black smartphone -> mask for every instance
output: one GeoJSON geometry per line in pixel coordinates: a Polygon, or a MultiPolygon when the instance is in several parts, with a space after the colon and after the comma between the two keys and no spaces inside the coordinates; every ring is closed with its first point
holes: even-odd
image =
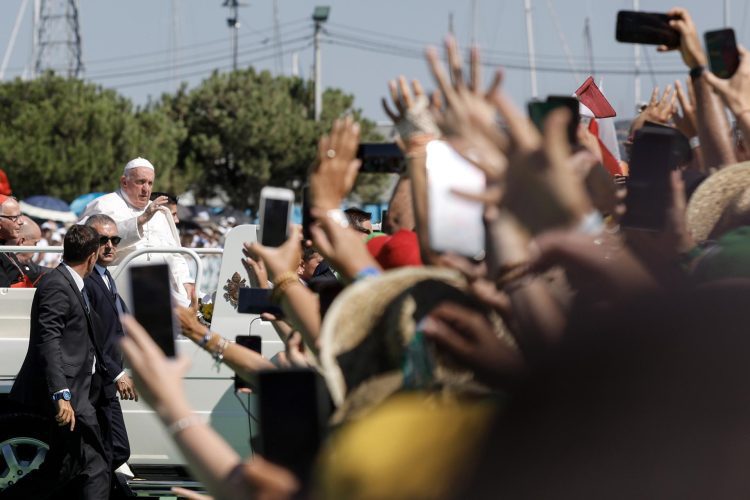
{"type": "Polygon", "coordinates": [[[311,240],[312,236],[310,230],[310,228],[313,222],[313,218],[311,212],[311,205],[310,192],[309,185],[306,184],[303,188],[302,193],[302,217],[303,239],[306,240],[311,240]]]}
{"type": "Polygon", "coordinates": [[[309,478],[310,470],[319,448],[330,411],[330,402],[323,379],[314,371],[306,369],[261,370],[258,374],[258,398],[260,433],[259,438],[259,452],[267,459],[292,471],[304,482],[309,478]]]}
{"type": "Polygon", "coordinates": [[[357,158],[361,160],[362,164],[359,170],[360,173],[402,173],[405,169],[405,159],[403,154],[399,147],[394,143],[361,143],[358,148],[357,154],[357,158]]]}
{"type": "Polygon", "coordinates": [[[671,168],[675,168],[686,165],[692,161],[693,157],[693,152],[690,146],[688,138],[683,134],[673,127],[656,122],[646,121],[641,130],[658,129],[666,129],[666,133],[672,135],[672,140],[669,163],[671,168]]]}
{"type": "Polygon", "coordinates": [[[532,121],[541,132],[544,127],[544,122],[549,112],[559,107],[565,107],[569,109],[571,113],[571,119],[568,125],[568,137],[570,144],[577,144],[577,130],[580,123],[580,113],[579,102],[577,98],[571,96],[549,95],[545,101],[535,100],[530,101],[527,105],[529,116],[532,121]]]}
{"type": "MultiPolygon", "coordinates": [[[[255,335],[238,335],[234,338],[236,343],[253,351],[261,355],[262,345],[262,337],[255,335]]],[[[237,375],[235,373],[234,378],[234,387],[235,391],[242,388],[250,388],[249,384],[237,375]]]]}
{"type": "Polygon", "coordinates": [[[616,34],[616,40],[620,42],[656,45],[664,45],[670,48],[677,48],[680,44],[680,33],[669,25],[670,18],[667,14],[636,11],[619,11],[617,15],[616,34]]]}
{"type": "Polygon", "coordinates": [[[273,314],[278,318],[284,317],[281,307],[271,301],[272,289],[250,288],[244,287],[239,289],[239,295],[237,308],[237,312],[243,314],[261,314],[265,312],[273,314]]]}
{"type": "Polygon", "coordinates": [[[738,68],[740,62],[734,30],[730,28],[706,32],[704,38],[709,60],[709,65],[712,73],[721,78],[728,79],[735,73],[738,68]]]}
{"type": "Polygon", "coordinates": [[[290,189],[273,187],[265,187],[261,190],[260,207],[259,236],[260,243],[265,246],[276,247],[280,246],[286,241],[291,224],[292,212],[292,208],[294,201],[294,193],[290,189]]]}
{"type": "Polygon", "coordinates": [[[679,132],[669,127],[644,127],[636,132],[631,152],[630,173],[627,183],[627,192],[625,201],[626,211],[621,223],[622,227],[651,231],[659,231],[664,229],[672,200],[670,178],[671,171],[676,167],[674,151],[679,132]]]}
{"type": "Polygon", "coordinates": [[[167,357],[175,357],[175,338],[180,332],[178,325],[174,318],[172,301],[170,289],[170,272],[168,264],[148,264],[146,265],[132,265],[128,267],[130,303],[132,307],[132,313],[136,320],[140,323],[162,350],[167,357]]]}

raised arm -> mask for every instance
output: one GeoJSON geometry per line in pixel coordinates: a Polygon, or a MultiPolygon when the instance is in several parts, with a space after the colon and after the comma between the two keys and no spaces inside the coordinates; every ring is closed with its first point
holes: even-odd
{"type": "MultiPolygon", "coordinates": [[[[679,49],[683,60],[690,70],[695,95],[698,130],[698,135],[702,149],[703,161],[706,168],[716,168],[736,162],[736,157],[730,139],[730,132],[722,104],[719,99],[714,93],[706,77],[707,58],[699,39],[696,27],[688,11],[682,8],[673,8],[667,13],[675,19],[670,20],[670,25],[680,33],[680,44],[679,49]]],[[[666,47],[660,46],[659,51],[670,50],[666,47]]]]}

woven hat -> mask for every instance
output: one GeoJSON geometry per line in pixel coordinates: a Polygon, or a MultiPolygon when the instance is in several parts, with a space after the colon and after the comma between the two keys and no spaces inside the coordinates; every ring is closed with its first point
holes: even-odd
{"type": "MultiPolygon", "coordinates": [[[[479,305],[465,293],[467,285],[463,277],[453,270],[431,267],[408,267],[385,272],[377,277],[359,281],[348,287],[338,296],[329,309],[322,324],[320,358],[324,376],[333,400],[338,408],[333,420],[337,422],[362,415],[394,393],[409,386],[412,382],[405,377],[407,351],[413,349],[415,336],[420,321],[435,307],[446,300],[486,312],[499,337],[507,339],[510,345],[514,344],[499,316],[479,305]]],[[[473,374],[435,352],[430,343],[425,342],[425,347],[436,364],[431,370],[430,388],[461,394],[483,394],[489,391],[474,379],[473,374]]]]}
{"type": "Polygon", "coordinates": [[[722,169],[712,174],[698,186],[690,199],[687,209],[687,225],[695,240],[699,242],[718,237],[729,229],[750,223],[750,162],[742,162],[722,169]]]}

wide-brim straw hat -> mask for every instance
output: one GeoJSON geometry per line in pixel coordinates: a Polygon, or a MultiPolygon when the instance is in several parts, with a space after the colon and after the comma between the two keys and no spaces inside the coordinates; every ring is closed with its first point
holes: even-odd
{"type": "MultiPolygon", "coordinates": [[[[405,386],[403,366],[406,351],[414,338],[419,321],[441,302],[450,301],[485,311],[499,336],[515,347],[514,342],[498,315],[481,306],[466,294],[467,283],[459,273],[449,269],[430,267],[410,267],[388,271],[379,276],[357,282],[346,288],[331,305],[322,324],[320,358],[324,376],[333,400],[338,409],[333,420],[337,422],[359,416],[405,386]]],[[[429,348],[436,363],[432,372],[434,388],[453,393],[487,394],[487,388],[475,380],[472,373],[429,348]]]]}
{"type": "Polygon", "coordinates": [[[722,169],[712,174],[698,186],[690,199],[687,209],[687,227],[696,241],[700,242],[720,236],[719,234],[714,234],[721,222],[721,227],[725,227],[731,219],[738,222],[744,217],[750,216],[750,162],[742,162],[722,169]]]}

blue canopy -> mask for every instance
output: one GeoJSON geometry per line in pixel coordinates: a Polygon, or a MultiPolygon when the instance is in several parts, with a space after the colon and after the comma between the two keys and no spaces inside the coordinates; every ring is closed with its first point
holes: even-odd
{"type": "Polygon", "coordinates": [[[90,193],[84,194],[72,201],[70,205],[70,209],[75,213],[77,217],[81,216],[89,202],[107,193],[103,192],[94,192],[90,193]]]}

